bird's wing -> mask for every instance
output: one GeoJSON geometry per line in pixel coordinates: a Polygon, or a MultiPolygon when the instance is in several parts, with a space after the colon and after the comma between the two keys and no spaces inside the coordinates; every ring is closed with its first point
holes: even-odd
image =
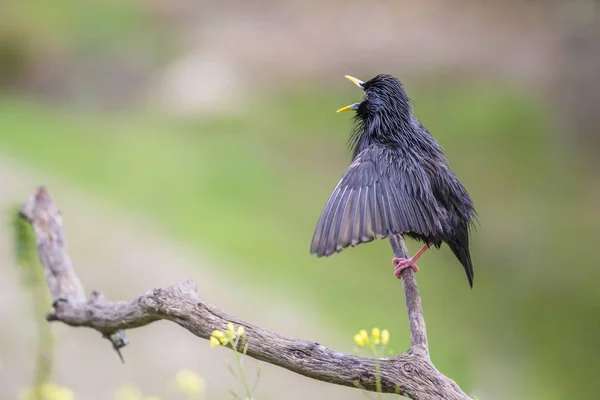
{"type": "Polygon", "coordinates": [[[427,173],[415,162],[401,156],[397,149],[382,145],[373,145],[358,154],[344,174],[328,200],[317,224],[311,246],[311,253],[315,253],[319,256],[328,256],[349,246],[369,242],[376,238],[382,238],[392,234],[411,232],[424,236],[435,236],[442,232],[443,213],[433,195],[427,173]]]}

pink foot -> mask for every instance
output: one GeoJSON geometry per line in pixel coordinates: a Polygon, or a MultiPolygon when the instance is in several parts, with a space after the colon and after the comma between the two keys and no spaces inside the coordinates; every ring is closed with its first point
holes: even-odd
{"type": "Polygon", "coordinates": [[[415,262],[414,257],[409,259],[399,258],[393,258],[392,262],[395,268],[394,273],[398,279],[401,279],[401,274],[404,269],[408,268],[412,268],[414,272],[418,272],[419,269],[415,262]]]}

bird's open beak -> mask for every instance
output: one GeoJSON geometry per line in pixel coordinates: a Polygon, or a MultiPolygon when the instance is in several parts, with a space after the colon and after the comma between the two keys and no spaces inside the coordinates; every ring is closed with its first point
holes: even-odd
{"type": "Polygon", "coordinates": [[[364,89],[364,82],[354,77],[347,75],[345,75],[345,79],[346,78],[359,87],[359,88],[364,89]]]}
{"type": "Polygon", "coordinates": [[[355,103],[344,107],[337,110],[338,113],[341,112],[352,110],[357,110],[359,107],[360,103],[355,103]]]}
{"type": "MultiPolygon", "coordinates": [[[[345,75],[345,77],[360,88],[364,90],[364,82],[354,77],[347,75],[345,75]]],[[[354,104],[346,106],[337,110],[338,113],[341,112],[352,110],[357,110],[359,107],[360,103],[354,103],[354,104]]]]}

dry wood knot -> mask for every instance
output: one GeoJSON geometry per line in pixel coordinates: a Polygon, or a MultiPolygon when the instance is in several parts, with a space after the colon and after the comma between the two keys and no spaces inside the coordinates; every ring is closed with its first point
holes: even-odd
{"type": "Polygon", "coordinates": [[[69,300],[61,297],[62,298],[57,298],[53,301],[52,306],[54,308],[54,312],[55,314],[65,309],[69,304],[69,300]]]}
{"type": "Polygon", "coordinates": [[[90,295],[88,299],[88,304],[93,304],[101,301],[104,300],[104,296],[100,291],[94,290],[90,293],[90,295]]]}

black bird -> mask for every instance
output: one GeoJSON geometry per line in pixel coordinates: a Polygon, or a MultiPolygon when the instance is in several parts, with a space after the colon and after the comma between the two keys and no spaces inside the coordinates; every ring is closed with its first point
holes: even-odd
{"type": "Polygon", "coordinates": [[[473,203],[466,190],[452,172],[442,150],[434,138],[413,114],[411,103],[401,82],[390,75],[381,74],[365,82],[350,76],[345,77],[363,89],[365,94],[363,101],[341,108],[338,112],[356,110],[355,125],[349,144],[353,150],[353,160],[329,198],[318,221],[311,244],[311,253],[319,256],[329,256],[348,247],[393,235],[406,236],[426,244],[410,259],[394,258],[395,274],[400,279],[402,269],[410,267],[418,271],[416,261],[432,246],[439,248],[445,242],[465,269],[470,286],[473,286],[473,269],[469,248],[469,231],[476,218],[476,214],[473,203]]]}

